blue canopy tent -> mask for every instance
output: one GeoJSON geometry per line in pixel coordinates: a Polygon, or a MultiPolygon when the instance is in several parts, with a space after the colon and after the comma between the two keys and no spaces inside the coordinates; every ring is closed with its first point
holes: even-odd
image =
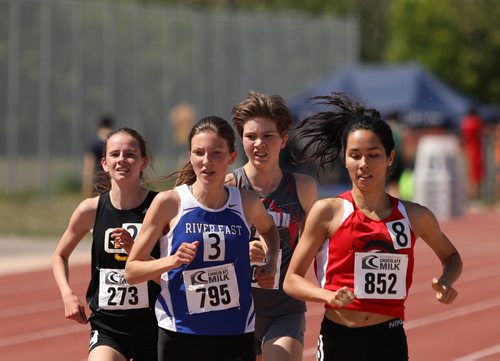
{"type": "Polygon", "coordinates": [[[327,95],[333,92],[344,92],[352,99],[379,110],[383,116],[396,112],[400,115],[401,122],[414,127],[445,127],[458,128],[461,120],[473,103],[471,100],[449,87],[421,66],[416,64],[393,64],[389,65],[362,65],[346,67],[312,87],[286,100],[288,105],[298,121],[313,111],[317,111],[319,106],[307,101],[311,97],[321,95],[327,95]]]}

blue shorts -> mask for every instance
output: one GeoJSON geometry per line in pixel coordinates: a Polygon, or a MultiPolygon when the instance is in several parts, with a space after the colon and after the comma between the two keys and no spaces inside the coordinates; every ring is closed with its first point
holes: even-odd
{"type": "Polygon", "coordinates": [[[257,355],[262,353],[261,345],[272,339],[279,337],[290,337],[296,339],[304,346],[304,336],[306,321],[305,313],[302,312],[273,317],[256,317],[255,326],[255,345],[257,355]]]}

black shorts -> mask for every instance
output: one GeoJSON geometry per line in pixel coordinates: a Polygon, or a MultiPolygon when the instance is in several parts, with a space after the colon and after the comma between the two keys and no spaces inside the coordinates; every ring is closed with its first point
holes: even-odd
{"type": "Polygon", "coordinates": [[[336,360],[379,361],[408,361],[408,351],[406,335],[403,326],[403,322],[399,319],[395,319],[376,325],[356,328],[352,328],[335,323],[325,317],[322,322],[320,333],[318,340],[317,357],[317,361],[336,360]]]}
{"type": "Polygon", "coordinates": [[[197,335],[175,332],[159,328],[158,353],[158,357],[159,361],[255,361],[254,342],[254,332],[238,335],[217,336],[197,335]]]}
{"type": "Polygon", "coordinates": [[[89,348],[89,352],[98,346],[107,346],[112,348],[120,353],[128,360],[133,359],[135,361],[157,361],[157,353],[158,327],[153,324],[148,329],[142,328],[133,333],[119,332],[115,332],[101,324],[101,322],[92,322],[98,317],[90,317],[91,328],[89,348]]]}

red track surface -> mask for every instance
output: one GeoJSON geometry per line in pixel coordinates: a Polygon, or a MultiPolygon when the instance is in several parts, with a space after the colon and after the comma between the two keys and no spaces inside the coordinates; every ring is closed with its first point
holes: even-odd
{"type": "MultiPolygon", "coordinates": [[[[442,222],[442,228],[460,251],[464,262],[464,272],[456,286],[460,297],[450,306],[443,305],[436,301],[430,285],[432,277],[439,276],[440,268],[437,258],[421,240],[417,243],[414,281],[407,303],[405,326],[409,344],[411,361],[443,361],[452,360],[467,361],[478,360],[485,361],[500,360],[500,233],[497,228],[500,224],[500,213],[493,211],[486,211],[479,213],[469,214],[461,218],[442,222]]],[[[87,359],[87,349],[89,328],[65,319],[63,306],[50,270],[43,270],[0,276],[0,360],[30,361],[34,360],[61,361],[83,360],[87,359]]],[[[323,310],[320,304],[309,304],[308,311],[304,361],[315,360],[315,345],[323,310]]],[[[71,282],[83,300],[89,272],[89,264],[71,267],[71,282]]],[[[21,255],[18,262],[24,262],[21,255]]]]}

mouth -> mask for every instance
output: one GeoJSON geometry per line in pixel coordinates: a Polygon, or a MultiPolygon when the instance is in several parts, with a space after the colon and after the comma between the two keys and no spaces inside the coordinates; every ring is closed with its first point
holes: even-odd
{"type": "Polygon", "coordinates": [[[202,174],[206,176],[211,176],[216,173],[214,171],[206,170],[202,170],[201,173],[202,174]]]}
{"type": "Polygon", "coordinates": [[[267,152],[263,152],[259,151],[261,152],[254,152],[254,158],[257,159],[263,159],[267,158],[268,154],[267,152]]]}

